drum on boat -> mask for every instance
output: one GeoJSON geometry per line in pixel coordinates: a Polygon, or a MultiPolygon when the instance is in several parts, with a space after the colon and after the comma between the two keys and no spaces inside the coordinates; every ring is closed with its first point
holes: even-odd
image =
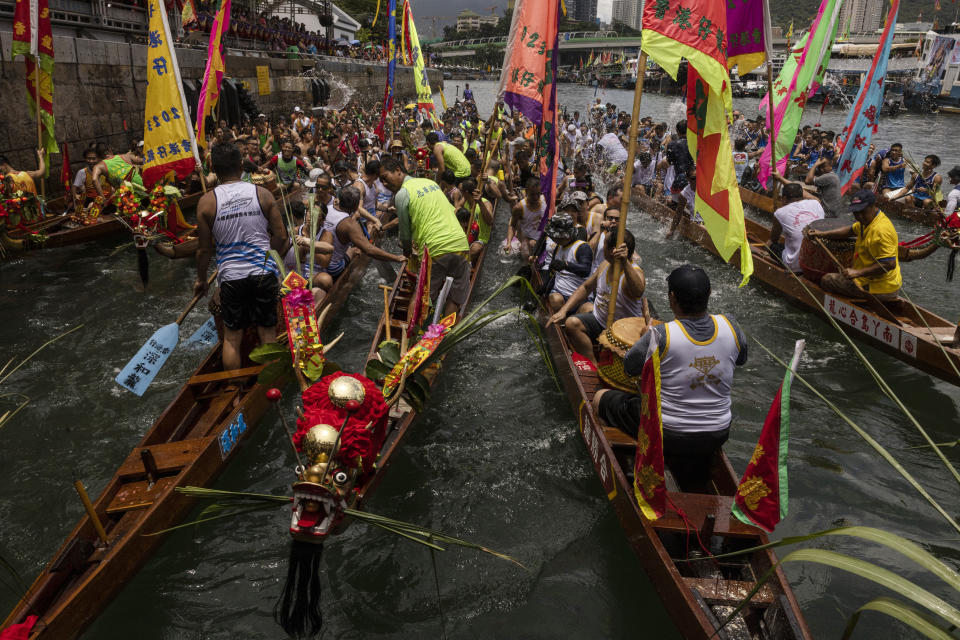
{"type": "MultiPolygon", "coordinates": [[[[598,362],[598,374],[602,380],[614,388],[629,392],[637,392],[639,377],[630,376],[625,373],[623,366],[623,360],[629,350],[648,329],[644,317],[627,317],[616,321],[599,336],[598,341],[601,347],[598,362]]],[[[656,320],[652,320],[652,325],[661,324],[656,320]]]]}
{"type": "MultiPolygon", "coordinates": [[[[807,236],[808,230],[827,231],[849,226],[849,223],[838,219],[823,219],[814,221],[805,227],[799,257],[799,265],[805,277],[818,284],[825,274],[838,272],[837,266],[833,259],[823,249],[818,242],[807,236]]],[[[852,238],[843,240],[820,238],[823,243],[841,263],[848,267],[852,265],[854,250],[854,242],[852,238]]]]}

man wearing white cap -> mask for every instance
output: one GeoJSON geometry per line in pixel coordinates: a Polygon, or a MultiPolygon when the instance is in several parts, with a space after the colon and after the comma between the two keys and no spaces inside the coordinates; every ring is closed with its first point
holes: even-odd
{"type": "Polygon", "coordinates": [[[581,136],[575,125],[571,123],[567,125],[561,142],[562,158],[564,165],[569,169],[572,165],[573,158],[581,140],[581,136]]]}
{"type": "Polygon", "coordinates": [[[311,123],[310,118],[303,112],[299,106],[295,106],[292,118],[294,127],[298,134],[300,134],[306,129],[310,127],[311,123]]]}

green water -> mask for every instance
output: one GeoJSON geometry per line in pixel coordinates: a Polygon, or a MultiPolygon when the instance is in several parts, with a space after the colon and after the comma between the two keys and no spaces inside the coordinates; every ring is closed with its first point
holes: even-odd
{"type": "MultiPolygon", "coordinates": [[[[524,329],[511,317],[491,326],[447,360],[430,405],[411,430],[367,509],[446,531],[515,556],[528,570],[468,551],[451,550],[436,557],[448,638],[667,638],[678,637],[597,482],[566,398],[556,390],[524,329]]],[[[84,329],[41,353],[11,379],[3,391],[25,393],[33,400],[0,435],[0,553],[30,582],[83,514],[71,482],[79,476],[96,496],[204,355],[203,349],[178,348],[143,399],[117,388],[112,378],[155,329],[173,320],[192,295],[193,265],[152,260],[149,291],[139,293],[132,249],[107,257],[120,239],[21,257],[0,267],[0,360],[27,353],[51,336],[82,321],[84,329]]],[[[82,637],[88,640],[128,637],[168,640],[284,637],[270,615],[286,573],[289,513],[282,509],[174,533],[82,637]]],[[[714,282],[711,310],[736,317],[746,332],[786,358],[799,337],[808,340],[801,372],[895,455],[950,513],[957,513],[957,484],[923,444],[923,440],[880,392],[843,341],[825,321],[788,304],[756,281],[741,289],[737,272],[682,241],[665,241],[661,225],[635,211],[629,217],[647,273],[649,295],[658,308],[667,309],[664,277],[687,260],[705,266],[714,282]]],[[[882,527],[918,541],[953,567],[960,565],[960,538],[884,461],[817,399],[797,384],[792,399],[789,514],[772,537],[800,534],[845,523],[882,527]]],[[[441,630],[429,551],[357,523],[324,547],[324,638],[440,638],[441,630]]],[[[838,637],[848,614],[877,595],[891,595],[859,579],[816,565],[790,565],[786,570],[815,637],[838,637]]],[[[960,438],[957,389],[867,347],[865,352],[937,442],[960,438]]],[[[286,493],[295,463],[278,421],[269,413],[215,485],[223,489],[286,493]]],[[[752,343],[749,362],[738,370],[734,386],[735,425],[727,449],[736,470],[743,470],[783,372],[752,343]]],[[[370,269],[332,330],[346,334],[331,356],[350,371],[361,367],[382,306],[376,270],[370,269]]],[[[906,288],[917,302],[953,320],[960,314],[955,285],[944,283],[944,255],[904,266],[906,288]]],[[[838,539],[819,545],[889,566],[949,601],[957,602],[955,593],[887,550],[838,539]]],[[[888,125],[920,154],[937,148],[946,121],[907,114],[888,125]]],[[[490,254],[479,284],[479,300],[517,269],[514,259],[490,254]]],[[[866,614],[856,637],[911,638],[911,633],[878,614],[866,614]]],[[[645,95],[643,111],[673,122],[677,101],[645,95]]],[[[560,98],[574,106],[592,101],[592,88],[564,86],[560,98]]],[[[485,113],[492,83],[471,83],[485,113]]],[[[9,610],[18,598],[0,583],[0,609],[9,610]]],[[[187,336],[206,318],[200,308],[184,322],[187,336]]],[[[493,238],[503,239],[508,212],[501,206],[493,238]]],[[[629,106],[628,92],[610,92],[603,99],[629,106]]],[[[896,222],[904,238],[920,234],[920,227],[896,222]]],[[[292,416],[292,391],[282,404],[292,416]]],[[[958,464],[957,449],[946,449],[946,456],[958,464]]],[[[510,293],[493,306],[516,303],[510,293]]]]}

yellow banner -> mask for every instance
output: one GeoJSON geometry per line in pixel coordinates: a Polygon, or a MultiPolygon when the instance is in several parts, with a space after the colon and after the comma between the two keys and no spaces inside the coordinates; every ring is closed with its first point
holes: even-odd
{"type": "Polygon", "coordinates": [[[256,68],[257,72],[258,88],[259,95],[269,95],[271,92],[269,70],[269,66],[265,65],[258,65],[256,68]]]}
{"type": "Polygon", "coordinates": [[[190,174],[199,162],[196,153],[196,143],[184,95],[175,50],[170,44],[169,29],[166,10],[161,0],[149,0],[149,22],[147,60],[147,85],[144,118],[144,150],[145,162],[142,173],[144,185],[150,187],[173,171],[180,180],[190,174]]]}
{"type": "Polygon", "coordinates": [[[418,107],[432,113],[435,107],[432,97],[432,91],[430,87],[429,78],[425,66],[417,32],[413,18],[409,0],[404,1],[404,26],[403,30],[405,37],[404,44],[408,49],[414,72],[415,85],[417,93],[418,107]]]}

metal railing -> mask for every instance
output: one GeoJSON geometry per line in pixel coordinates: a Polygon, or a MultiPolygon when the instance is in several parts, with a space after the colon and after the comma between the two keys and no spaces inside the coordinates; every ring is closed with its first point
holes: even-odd
{"type": "MultiPolygon", "coordinates": [[[[431,49],[438,50],[474,46],[485,44],[505,44],[507,40],[507,36],[476,38],[435,43],[431,45],[431,49]]],[[[561,32],[558,37],[562,41],[567,41],[577,39],[593,39],[618,37],[618,32],[609,30],[602,30],[598,31],[561,32]]]]}

